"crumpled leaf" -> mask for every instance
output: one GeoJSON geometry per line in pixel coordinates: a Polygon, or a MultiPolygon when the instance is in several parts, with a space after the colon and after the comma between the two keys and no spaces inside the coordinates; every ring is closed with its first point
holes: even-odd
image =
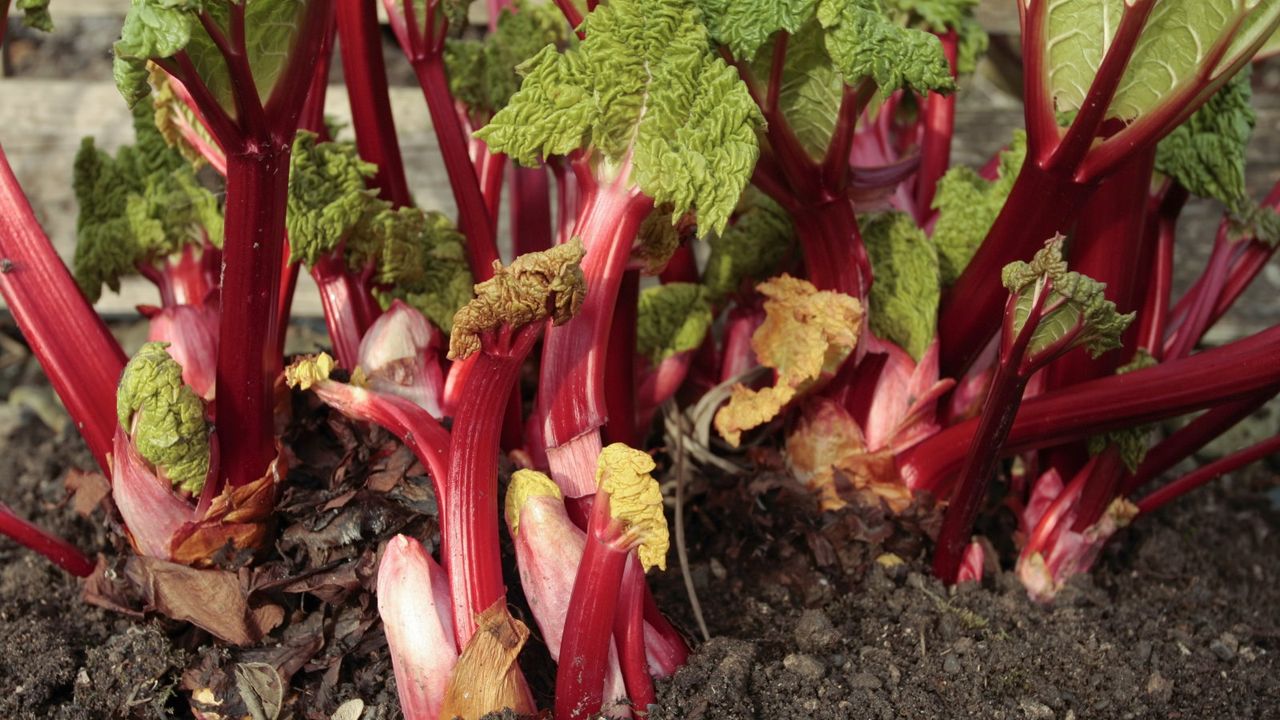
{"type": "Polygon", "coordinates": [[[799,481],[818,495],[822,510],[838,510],[848,505],[847,499],[856,498],[864,503],[877,505],[882,501],[893,513],[901,513],[912,504],[911,492],[899,479],[892,449],[886,448],[873,452],[868,449],[861,428],[845,408],[828,399],[820,398],[805,404],[796,425],[786,438],[786,457],[789,468],[799,481]]]}
{"type": "Polygon", "coordinates": [[[728,46],[736,57],[749,60],[776,32],[783,31],[795,34],[804,23],[812,18],[817,4],[817,0],[696,0],[712,37],[719,43],[728,46]]]}
{"type": "Polygon", "coordinates": [[[1020,334],[1032,307],[1037,289],[1045,282],[1049,283],[1049,296],[1044,305],[1045,309],[1025,353],[1033,366],[1042,361],[1036,357],[1050,350],[1054,356],[1078,346],[1083,346],[1094,358],[1108,350],[1121,347],[1121,336],[1137,314],[1118,314],[1114,303],[1105,298],[1105,285],[1078,273],[1069,271],[1062,253],[1063,237],[1058,236],[1047,243],[1029,262],[1016,261],[1005,266],[1002,272],[1002,281],[1006,288],[1018,296],[1012,331],[1020,334]]]}
{"type": "Polygon", "coordinates": [[[1219,200],[1232,210],[1248,199],[1245,177],[1245,151],[1256,122],[1256,116],[1250,104],[1252,95],[1250,81],[1251,72],[1246,66],[1185,122],[1176,128],[1157,146],[1156,169],[1174,179],[1193,194],[1219,200]]]}
{"type": "Polygon", "coordinates": [[[320,142],[315,132],[299,131],[294,141],[291,160],[286,226],[292,257],[300,260],[309,268],[326,255],[335,252],[372,206],[377,191],[366,187],[366,181],[376,173],[376,166],[361,160],[354,144],[347,142],[320,142]]]}
{"type": "Polygon", "coordinates": [[[149,104],[140,104],[134,107],[133,119],[136,144],[120,148],[114,158],[98,149],[92,138],[85,138],[76,157],[73,184],[78,202],[77,241],[74,262],[75,279],[91,302],[100,298],[103,284],[118,292],[121,277],[135,274],[139,264],[156,265],[190,245],[199,251],[205,242],[221,248],[223,231],[222,211],[216,195],[202,186],[180,154],[169,148],[153,122],[154,112],[149,104]]]}
{"type": "Polygon", "coordinates": [[[762,281],[776,272],[795,244],[795,233],[789,217],[778,204],[754,188],[747,188],[739,204],[735,221],[724,232],[710,237],[711,252],[702,276],[702,281],[713,303],[721,303],[744,288],[744,284],[762,281]]]}
{"type": "Polygon", "coordinates": [[[446,41],[445,60],[449,76],[450,90],[454,98],[465,105],[472,114],[491,115],[504,108],[520,86],[521,77],[515,68],[549,44],[564,45],[572,33],[562,13],[554,3],[517,2],[502,9],[493,32],[480,39],[450,39],[446,41]]]}
{"type": "Polygon", "coordinates": [[[225,642],[239,646],[255,645],[283,621],[285,611],[282,607],[253,596],[247,571],[236,572],[214,569],[198,569],[145,556],[131,556],[126,563],[125,573],[132,583],[140,588],[149,608],[175,620],[192,623],[225,642]]]}
{"type": "Polygon", "coordinates": [[[620,443],[613,443],[603,449],[598,459],[596,478],[598,491],[607,494],[611,517],[626,524],[628,535],[638,539],[637,556],[645,572],[655,566],[666,570],[666,557],[669,547],[669,535],[663,508],[662,494],[658,484],[651,474],[656,465],[649,454],[620,443]]]}
{"type": "Polygon", "coordinates": [[[210,450],[208,428],[204,413],[204,403],[196,393],[182,381],[182,367],[166,353],[167,343],[146,343],[125,367],[121,377],[117,398],[118,420],[143,458],[153,465],[162,476],[184,491],[198,493],[203,487],[210,468],[210,450]]]}
{"type": "Polygon", "coordinates": [[[261,478],[237,487],[227,487],[214,499],[203,517],[179,529],[171,544],[173,561],[198,566],[205,566],[216,563],[243,562],[267,540],[270,521],[276,506],[276,490],[287,471],[283,454],[278,454],[261,478]]]}
{"type": "Polygon", "coordinates": [[[886,0],[892,10],[909,14],[909,24],[934,33],[943,33],[954,29],[958,35],[957,56],[957,69],[962,74],[971,73],[975,70],[978,58],[987,50],[989,37],[974,15],[974,9],[980,4],[980,0],[886,0]]]}
{"type": "Polygon", "coordinates": [[[644,275],[657,276],[665,269],[681,242],[681,232],[677,225],[679,218],[673,218],[670,207],[660,207],[651,211],[642,222],[636,234],[636,240],[631,252],[630,265],[638,264],[644,275]]]}
{"type": "Polygon", "coordinates": [[[829,54],[836,67],[843,73],[847,85],[854,85],[864,78],[871,78],[886,97],[895,90],[908,88],[921,93],[929,91],[950,92],[956,87],[939,39],[930,33],[901,26],[888,17],[880,0],[820,0],[816,17],[826,30],[825,43],[829,54]]]}
{"type": "Polygon", "coordinates": [[[504,516],[511,535],[514,537],[518,535],[521,512],[532,497],[551,497],[562,501],[563,495],[557,484],[543,473],[528,469],[520,469],[513,474],[509,483],[504,503],[504,516]]]}
{"type": "Polygon", "coordinates": [[[716,430],[732,445],[737,446],[744,431],[758,426],[772,419],[797,395],[813,386],[825,375],[833,375],[856,346],[863,317],[862,305],[855,299],[837,292],[819,291],[810,283],[784,274],[760,284],[757,289],[766,297],[764,304],[766,319],[752,337],[752,347],[761,364],[776,371],[775,385],[756,391],[739,384],[734,386],[729,403],[715,414],[716,430]]]}
{"type": "Polygon", "coordinates": [[[629,166],[629,181],[660,205],[670,204],[676,217],[696,210],[699,227],[722,231],[759,157],[757,131],[764,119],[737,72],[714,53],[697,9],[683,0],[615,0],[590,12],[583,24],[587,40],[561,54],[549,46],[519,68],[525,77],[519,93],[476,135],[494,151],[506,153],[521,164],[533,165],[541,155],[562,155],[589,147],[599,175],[610,179],[629,166]]]}
{"type": "Polygon", "coordinates": [[[914,360],[920,360],[934,337],[940,293],[939,263],[936,249],[932,242],[906,213],[893,212],[860,217],[858,223],[871,263],[875,279],[868,298],[870,327],[878,337],[893,342],[908,352],[914,360]]]}
{"type": "Polygon", "coordinates": [[[640,293],[637,312],[636,352],[648,358],[654,367],[664,360],[680,353],[695,350],[701,345],[715,318],[702,286],[690,283],[668,283],[645,289],[640,293]]]}
{"type": "Polygon", "coordinates": [[[36,29],[46,32],[53,32],[54,28],[53,21],[48,9],[50,0],[16,0],[15,8],[24,11],[24,23],[27,27],[36,29]]]}
{"type": "Polygon", "coordinates": [[[481,335],[504,326],[514,329],[550,318],[556,326],[566,323],[580,308],[586,293],[585,281],[580,265],[585,253],[581,241],[576,239],[542,252],[524,254],[516,258],[507,269],[495,261],[493,278],[475,286],[475,298],[456,313],[450,342],[449,359],[461,360],[482,348],[481,335]]]}
{"type": "MultiPolygon", "coordinates": [[[[832,62],[825,44],[825,32],[816,18],[811,15],[810,20],[793,32],[787,41],[786,56],[778,96],[779,108],[800,144],[815,162],[820,162],[824,157],[838,119],[846,79],[832,62]]],[[[757,51],[751,66],[755,78],[769,78],[773,61],[773,42],[757,51]]]]}
{"type": "Polygon", "coordinates": [[[446,333],[451,333],[454,314],[471,299],[473,280],[467,261],[464,237],[444,213],[409,207],[393,209],[385,207],[375,212],[366,214],[347,240],[347,266],[357,273],[370,266],[374,267],[375,294],[384,309],[389,309],[395,300],[401,300],[415,308],[446,333]]]}
{"type": "Polygon", "coordinates": [[[518,664],[518,656],[529,635],[528,628],[509,614],[504,601],[500,600],[477,616],[477,629],[460,656],[446,691],[440,717],[477,720],[486,714],[509,708],[519,715],[532,715],[538,710],[518,664]]]}
{"type": "Polygon", "coordinates": [[[990,230],[1005,203],[1024,162],[1026,153],[1026,133],[1017,131],[1009,148],[1000,154],[998,179],[988,182],[970,168],[961,166],[950,169],[941,180],[932,207],[939,212],[931,238],[937,248],[942,286],[949,286],[959,277],[990,230]]]}

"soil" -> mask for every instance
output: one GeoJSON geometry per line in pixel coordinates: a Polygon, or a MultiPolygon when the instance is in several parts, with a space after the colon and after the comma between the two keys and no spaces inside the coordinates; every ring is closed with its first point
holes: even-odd
{"type": "MultiPolygon", "coordinates": [[[[1280,514],[1273,503],[1277,475],[1266,467],[1224,482],[1139,523],[1105,553],[1093,575],[1075,580],[1051,606],[1034,604],[1007,571],[950,592],[927,575],[919,529],[929,517],[890,521],[866,511],[821,514],[766,461],[750,483],[726,478],[695,483],[688,511],[692,576],[712,635],[673,678],[661,683],[653,719],[973,717],[992,718],[1267,718],[1280,706],[1280,514]],[[906,561],[888,569],[876,561],[889,552],[906,561]]],[[[251,649],[230,648],[187,624],[102,609],[83,602],[82,584],[5,540],[0,547],[0,718],[190,718],[190,691],[212,686],[240,717],[389,719],[400,717],[385,645],[368,588],[378,544],[397,531],[433,538],[433,504],[417,468],[380,432],[368,436],[304,402],[309,421],[288,435],[310,470],[291,475],[281,514],[282,539],[261,565],[275,571],[273,600],[288,609],[284,623],[251,649]],[[277,668],[256,685],[247,668],[277,668]],[[255,716],[246,697],[266,707],[255,716]],[[279,709],[267,702],[274,683],[279,709]]],[[[106,504],[83,518],[69,498],[66,481],[70,468],[92,469],[92,459],[71,430],[52,431],[31,412],[8,406],[0,417],[0,496],[23,515],[87,548],[102,551],[108,568],[117,568],[127,552],[106,504]]],[[[677,566],[655,580],[658,602],[686,629],[696,628],[677,566]]],[[[544,648],[535,636],[522,663],[544,704],[554,681],[544,648]]]]}

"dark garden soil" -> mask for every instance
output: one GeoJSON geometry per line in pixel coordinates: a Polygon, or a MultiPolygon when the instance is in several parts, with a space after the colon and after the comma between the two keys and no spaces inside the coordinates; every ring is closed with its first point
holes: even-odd
{"type": "MultiPolygon", "coordinates": [[[[1277,483],[1273,466],[1227,481],[1136,525],[1103,556],[1094,575],[1071,584],[1051,607],[1032,604],[1009,572],[951,593],[926,575],[918,529],[865,512],[819,513],[782,477],[765,469],[746,481],[694,482],[687,517],[691,571],[713,639],[700,644],[689,665],[660,686],[655,718],[1150,718],[1231,719],[1280,717],[1280,515],[1270,501],[1277,483]],[[908,560],[887,570],[875,560],[887,552],[908,560]]],[[[188,698],[219,699],[222,717],[398,719],[390,668],[371,590],[379,542],[399,531],[429,538],[435,530],[429,485],[409,456],[381,433],[368,434],[299,399],[294,410],[304,418],[288,434],[297,461],[282,500],[277,544],[250,570],[239,570],[253,608],[279,624],[250,649],[231,648],[190,624],[128,613],[144,606],[135,578],[162,570],[130,563],[97,479],[71,470],[92,468],[92,459],[70,429],[54,432],[27,411],[10,411],[0,433],[0,496],[20,513],[102,555],[105,573],[90,585],[97,601],[120,606],[112,611],[85,603],[85,586],[30,553],[0,540],[0,718],[190,718],[188,698]]],[[[659,602],[686,629],[696,628],[673,552],[672,570],[656,581],[659,602]]],[[[546,697],[554,676],[535,632],[523,662],[531,682],[546,697]]]]}

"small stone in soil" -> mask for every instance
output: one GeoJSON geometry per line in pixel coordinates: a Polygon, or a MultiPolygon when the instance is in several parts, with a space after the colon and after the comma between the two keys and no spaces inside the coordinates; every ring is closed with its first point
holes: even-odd
{"type": "Polygon", "coordinates": [[[1221,636],[1210,643],[1209,648],[1218,658],[1225,662],[1228,662],[1234,659],[1239,648],[1239,641],[1231,632],[1224,632],[1221,636]]]}
{"type": "Polygon", "coordinates": [[[1149,678],[1146,685],[1146,693],[1157,706],[1161,706],[1167,704],[1172,697],[1173,687],[1173,682],[1163,677],[1159,671],[1155,671],[1149,678]]]}
{"type": "Polygon", "coordinates": [[[879,678],[869,673],[858,673],[853,675],[849,679],[849,685],[854,688],[875,690],[882,688],[882,683],[879,678]]]}
{"type": "Polygon", "coordinates": [[[1055,716],[1054,711],[1046,705],[1030,698],[1024,698],[1019,703],[1019,707],[1023,712],[1025,717],[1031,720],[1052,720],[1055,716]]]}
{"type": "Polygon", "coordinates": [[[788,670],[806,679],[813,681],[821,679],[825,673],[825,668],[821,661],[811,655],[800,653],[793,653],[786,656],[783,661],[783,666],[788,670]]]}
{"type": "Polygon", "coordinates": [[[962,669],[957,657],[949,654],[945,658],[943,664],[943,669],[946,674],[951,675],[956,675],[961,673],[962,669]]]}
{"type": "Polygon", "coordinates": [[[794,636],[798,647],[802,650],[811,652],[827,650],[837,644],[840,638],[840,634],[834,627],[828,615],[822,609],[811,609],[803,612],[794,630],[794,636]]]}

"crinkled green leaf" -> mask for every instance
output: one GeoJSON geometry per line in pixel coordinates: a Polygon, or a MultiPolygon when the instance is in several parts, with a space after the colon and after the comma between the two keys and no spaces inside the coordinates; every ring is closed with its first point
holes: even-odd
{"type": "Polygon", "coordinates": [[[166,352],[167,343],[150,342],[144,345],[125,367],[121,377],[117,398],[118,421],[129,435],[139,453],[176,486],[187,492],[198,493],[203,487],[210,465],[210,446],[203,402],[193,390],[182,382],[182,367],[166,352]]]}
{"type": "Polygon", "coordinates": [[[655,366],[664,360],[680,353],[695,350],[701,345],[715,318],[703,286],[691,283],[669,283],[644,289],[639,295],[636,337],[636,350],[655,366]]]}
{"type": "Polygon", "coordinates": [[[132,0],[121,31],[121,37],[113,46],[113,72],[117,87],[131,106],[150,92],[147,80],[146,62],[153,58],[168,58],[185,49],[191,40],[193,28],[199,24],[195,14],[203,5],[202,0],[132,0]]]}
{"type": "MultiPolygon", "coordinates": [[[[787,41],[787,54],[778,95],[779,107],[797,139],[813,160],[819,161],[824,157],[837,121],[844,88],[844,78],[832,63],[826,49],[823,30],[815,18],[801,26],[787,41]]],[[[770,42],[758,52],[752,65],[752,71],[757,79],[769,77],[773,54],[773,46],[770,42]]]]}
{"type": "Polygon", "coordinates": [[[383,306],[387,307],[397,298],[414,307],[446,333],[451,332],[454,314],[471,299],[473,282],[466,255],[464,237],[444,214],[406,207],[393,210],[387,209],[368,214],[353,233],[347,247],[347,262],[354,272],[373,264],[378,289],[374,292],[383,306]]]}
{"type": "Polygon", "coordinates": [[[572,33],[561,12],[554,3],[536,4],[521,2],[514,9],[504,8],[498,20],[496,30],[482,39],[450,39],[446,45],[445,57],[452,94],[474,114],[490,115],[505,107],[520,86],[521,78],[515,69],[550,43],[558,45],[567,43],[572,33]]]}
{"type": "Polygon", "coordinates": [[[743,289],[745,285],[751,287],[777,273],[782,263],[794,246],[795,234],[790,218],[778,204],[754,188],[749,188],[743,194],[733,223],[724,232],[709,238],[711,250],[702,278],[711,302],[718,304],[743,289]]]}
{"type": "Polygon", "coordinates": [[[986,51],[989,41],[988,35],[973,14],[976,7],[980,4],[979,0],[886,0],[891,9],[908,15],[908,24],[935,33],[944,33],[950,30],[956,30],[958,39],[957,50],[957,66],[960,73],[970,73],[974,71],[978,58],[986,51]]]}
{"type": "Polygon", "coordinates": [[[1233,235],[1237,237],[1246,237],[1275,247],[1280,241],[1280,213],[1270,206],[1263,206],[1249,198],[1247,202],[1232,211],[1231,219],[1233,235]]]}
{"type": "Polygon", "coordinates": [[[908,88],[918,92],[933,91],[947,92],[953,90],[955,85],[939,39],[932,34],[897,24],[885,12],[880,0],[820,0],[817,13],[818,20],[826,30],[826,47],[835,65],[843,74],[847,84],[854,85],[866,78],[871,78],[886,96],[894,90],[908,88]]]}
{"type": "Polygon", "coordinates": [[[1155,169],[1173,178],[1195,195],[1220,200],[1230,208],[1235,208],[1248,198],[1245,180],[1245,150],[1257,119],[1251,105],[1250,72],[1246,67],[1188,119],[1158,144],[1155,169]]]}
{"type": "MultiPolygon", "coordinates": [[[[1111,446],[1115,446],[1129,473],[1135,473],[1145,458],[1149,446],[1148,442],[1153,428],[1152,424],[1137,427],[1122,429],[1090,437],[1088,441],[1088,449],[1091,455],[1098,455],[1111,446]]],[[[1158,361],[1145,350],[1139,349],[1133,360],[1117,369],[1115,374],[1119,375],[1155,366],[1158,361]]]]}
{"type": "Polygon", "coordinates": [[[1135,313],[1119,314],[1113,303],[1105,298],[1105,285],[1079,273],[1068,271],[1062,252],[1063,238],[1059,236],[1048,242],[1029,262],[1016,261],[1005,266],[1002,272],[1002,282],[1007,289],[1018,296],[1013,322],[1013,333],[1020,333],[1028,318],[1040,283],[1047,283],[1049,288],[1042,315],[1034,330],[1025,354],[1033,367],[1075,347],[1083,347],[1094,357],[1121,346],[1121,335],[1135,317],[1135,313]],[[1054,355],[1045,358],[1044,353],[1052,350],[1054,355]]]}
{"type": "Polygon", "coordinates": [[[202,245],[206,240],[215,246],[221,247],[223,219],[217,196],[201,185],[181,155],[167,146],[152,121],[154,114],[149,103],[134,106],[135,145],[122,147],[114,158],[97,149],[91,137],[84,140],[76,159],[73,184],[79,205],[74,271],[78,283],[92,302],[100,298],[102,285],[118,291],[120,277],[135,273],[138,264],[155,263],[191,244],[202,245]]]}
{"type": "Polygon", "coordinates": [[[370,209],[377,192],[366,187],[366,180],[376,174],[376,166],[361,160],[353,142],[319,142],[316,133],[302,131],[297,134],[292,151],[286,224],[292,255],[310,267],[323,257],[339,249],[342,243],[370,209]]]}
{"type": "Polygon", "coordinates": [[[817,0],[695,0],[713,39],[731,50],[735,57],[749,60],[778,30],[794,34],[808,21],[813,18],[817,0]]]}
{"type": "Polygon", "coordinates": [[[932,207],[939,212],[932,236],[939,257],[942,285],[946,287],[954,282],[963,271],[991,228],[1004,205],[1024,162],[1026,151],[1026,136],[1023,131],[1017,131],[1009,148],[1000,154],[999,177],[994,181],[987,181],[970,168],[957,166],[948,171],[941,181],[932,207]]]}
{"type": "Polygon", "coordinates": [[[48,10],[50,0],[16,0],[16,9],[24,11],[24,23],[27,27],[37,29],[47,33],[54,30],[53,22],[48,10]]]}
{"type": "Polygon", "coordinates": [[[917,360],[921,358],[935,335],[940,288],[938,255],[933,243],[907,214],[896,212],[859,217],[859,227],[871,261],[874,278],[869,297],[871,330],[879,337],[897,344],[917,360]]]}
{"type": "MultiPolygon", "coordinates": [[[[1156,2],[1107,112],[1109,117],[1131,120],[1147,113],[1180,88],[1197,81],[1194,76],[1203,71],[1213,75],[1228,69],[1254,50],[1280,24],[1280,0],[1163,0],[1156,2]],[[1231,36],[1226,54],[1214,68],[1203,67],[1216,44],[1243,19],[1241,27],[1231,36]]],[[[1046,48],[1050,87],[1058,110],[1078,110],[1108,49],[1113,42],[1127,3],[1123,0],[1061,0],[1048,4],[1046,48]]]]}
{"type": "Polygon", "coordinates": [[[631,253],[630,261],[641,265],[644,274],[654,276],[662,272],[679,246],[681,239],[680,230],[675,226],[678,219],[673,217],[670,206],[653,209],[646,217],[637,232],[636,241],[631,253]]]}
{"type": "Polygon", "coordinates": [[[695,210],[701,228],[722,230],[752,172],[758,155],[757,130],[764,121],[738,73],[713,52],[697,9],[683,0],[616,0],[598,7],[583,21],[587,39],[577,47],[558,54],[551,46],[520,67],[525,81],[508,106],[476,134],[495,151],[506,153],[522,164],[534,164],[540,155],[563,155],[580,148],[591,148],[598,173],[607,181],[628,169],[630,181],[659,205],[670,203],[678,216],[695,210]]]}

